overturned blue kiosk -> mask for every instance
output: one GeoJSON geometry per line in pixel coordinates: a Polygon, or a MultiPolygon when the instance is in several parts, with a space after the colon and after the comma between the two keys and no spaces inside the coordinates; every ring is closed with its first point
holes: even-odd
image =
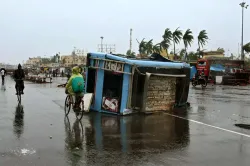
{"type": "Polygon", "coordinates": [[[88,53],[86,65],[86,87],[85,89],[86,93],[93,93],[94,95],[90,109],[90,110],[95,111],[121,115],[141,112],[146,113],[151,113],[165,111],[170,111],[175,107],[185,106],[187,102],[190,82],[190,65],[182,62],[175,62],[165,59],[161,60],[153,58],[144,59],[128,58],[112,54],[96,53],[88,53]]]}

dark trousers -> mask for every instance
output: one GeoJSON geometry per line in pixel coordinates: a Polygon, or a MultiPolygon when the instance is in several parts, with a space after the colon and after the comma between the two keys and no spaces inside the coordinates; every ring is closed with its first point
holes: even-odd
{"type": "Polygon", "coordinates": [[[2,76],[2,85],[4,85],[5,76],[2,76]]]}
{"type": "Polygon", "coordinates": [[[24,89],[24,81],[16,81],[16,85],[15,86],[17,92],[17,86],[19,85],[21,89],[22,92],[24,89]]]}

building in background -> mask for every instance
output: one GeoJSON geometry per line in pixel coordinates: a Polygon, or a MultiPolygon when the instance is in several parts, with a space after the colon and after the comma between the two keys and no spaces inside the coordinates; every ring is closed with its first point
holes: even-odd
{"type": "Polygon", "coordinates": [[[26,61],[25,66],[29,67],[36,66],[40,65],[42,60],[41,57],[33,57],[35,58],[30,58],[26,61]]]}
{"type": "Polygon", "coordinates": [[[85,65],[86,63],[87,51],[86,53],[83,49],[81,50],[82,49],[77,49],[75,46],[71,54],[72,55],[62,55],[61,58],[60,63],[61,61],[62,66],[66,67],[70,67],[76,65],[85,65]]]}
{"type": "Polygon", "coordinates": [[[223,58],[224,57],[224,53],[221,51],[209,51],[201,53],[203,54],[203,58],[205,59],[211,57],[223,58]]]}
{"type": "Polygon", "coordinates": [[[52,68],[56,68],[60,67],[60,64],[58,63],[49,63],[47,64],[41,64],[40,67],[47,67],[52,68]]]}
{"type": "Polygon", "coordinates": [[[86,56],[82,56],[70,55],[62,55],[61,58],[61,62],[62,66],[69,67],[76,65],[82,65],[86,63],[86,56]]]}
{"type": "Polygon", "coordinates": [[[75,47],[74,51],[77,56],[87,56],[87,50],[81,49],[76,49],[75,47]]]}
{"type": "Polygon", "coordinates": [[[87,51],[88,50],[81,49],[77,49],[75,46],[71,54],[67,55],[60,55],[60,52],[59,52],[52,56],[48,56],[40,57],[29,58],[24,65],[26,67],[48,67],[52,68],[63,67],[70,67],[74,65],[83,65],[86,63],[87,51]]]}

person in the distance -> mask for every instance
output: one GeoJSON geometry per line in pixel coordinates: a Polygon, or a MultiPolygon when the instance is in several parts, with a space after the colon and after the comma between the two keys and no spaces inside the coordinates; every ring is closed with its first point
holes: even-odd
{"type": "Polygon", "coordinates": [[[16,96],[18,93],[18,91],[17,88],[19,84],[21,89],[21,94],[24,94],[23,89],[24,91],[24,81],[23,79],[25,78],[25,74],[23,69],[22,68],[21,64],[18,64],[18,69],[14,71],[14,77],[16,84],[15,83],[16,92],[16,96]]]}

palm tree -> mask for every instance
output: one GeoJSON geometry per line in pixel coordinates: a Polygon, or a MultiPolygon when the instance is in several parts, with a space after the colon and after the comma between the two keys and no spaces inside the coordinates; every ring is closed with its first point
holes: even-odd
{"type": "Polygon", "coordinates": [[[141,41],[140,43],[137,39],[137,41],[139,45],[139,51],[140,55],[147,53],[146,52],[146,43],[148,43],[143,40],[145,39],[144,37],[141,41]]]}
{"type": "MultiPolygon", "coordinates": [[[[189,29],[187,29],[183,36],[183,40],[185,48],[185,53],[187,56],[187,50],[188,46],[190,46],[190,48],[192,43],[194,39],[194,38],[192,34],[192,31],[189,29]]],[[[186,60],[186,55],[185,58],[186,60]]]]}
{"type": "Polygon", "coordinates": [[[179,52],[180,59],[184,59],[182,58],[185,57],[186,50],[185,49],[181,49],[180,54],[179,52]]]}
{"type": "Polygon", "coordinates": [[[173,37],[172,33],[168,27],[166,30],[165,28],[165,31],[162,37],[163,37],[163,40],[167,41],[169,44],[171,40],[172,42],[172,37],[173,37]]]}
{"type": "Polygon", "coordinates": [[[153,49],[153,52],[156,53],[160,54],[161,52],[161,43],[157,43],[159,44],[155,44],[152,49],[153,49]]]}
{"type": "MultiPolygon", "coordinates": [[[[171,43],[173,35],[172,37],[172,33],[169,28],[166,28],[164,33],[162,37],[164,39],[160,42],[160,46],[161,50],[165,50],[167,52],[168,49],[171,43]]],[[[168,54],[167,57],[169,58],[168,54]]]]}
{"type": "Polygon", "coordinates": [[[169,47],[171,43],[173,35],[172,34],[172,33],[168,27],[166,30],[165,28],[165,31],[162,37],[163,37],[163,41],[161,42],[162,48],[167,50],[169,47]]]}
{"type": "Polygon", "coordinates": [[[147,55],[154,53],[153,52],[153,39],[152,39],[147,42],[146,43],[146,51],[147,55]]]}
{"type": "Polygon", "coordinates": [[[174,47],[174,56],[175,54],[175,44],[179,44],[181,39],[183,35],[181,30],[179,30],[179,26],[173,33],[172,35],[174,47]]]}
{"type": "Polygon", "coordinates": [[[132,57],[136,57],[136,53],[130,50],[129,49],[126,53],[127,56],[132,57]]]}
{"type": "Polygon", "coordinates": [[[243,46],[243,48],[244,52],[249,53],[250,53],[250,42],[246,44],[243,46]]]}
{"type": "Polygon", "coordinates": [[[169,47],[169,43],[168,43],[164,40],[160,42],[161,51],[162,50],[168,50],[169,47]]]}
{"type": "Polygon", "coordinates": [[[204,46],[207,42],[207,40],[210,38],[208,38],[206,30],[202,30],[202,32],[201,30],[198,36],[198,50],[196,51],[200,52],[200,48],[204,46]]]}
{"type": "Polygon", "coordinates": [[[166,51],[168,59],[169,59],[168,52],[169,51],[167,51],[170,45],[171,44],[164,40],[160,42],[160,47],[161,51],[164,50],[166,51]]]}

